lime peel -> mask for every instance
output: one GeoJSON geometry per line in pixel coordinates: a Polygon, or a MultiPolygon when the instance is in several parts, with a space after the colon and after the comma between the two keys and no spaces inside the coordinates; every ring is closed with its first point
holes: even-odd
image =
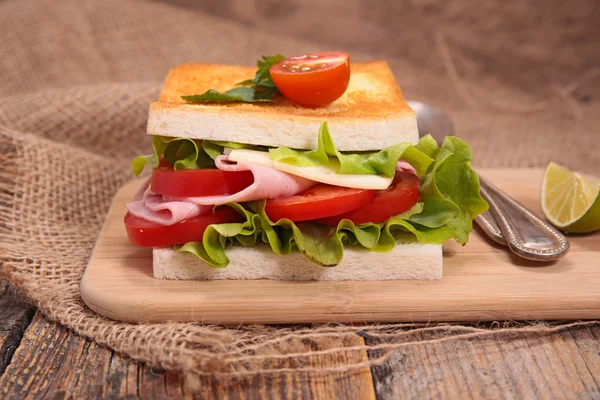
{"type": "Polygon", "coordinates": [[[564,231],[574,233],[587,233],[600,229],[600,185],[589,180],[577,173],[551,162],[546,169],[542,183],[541,202],[543,213],[550,223],[564,231]]]}

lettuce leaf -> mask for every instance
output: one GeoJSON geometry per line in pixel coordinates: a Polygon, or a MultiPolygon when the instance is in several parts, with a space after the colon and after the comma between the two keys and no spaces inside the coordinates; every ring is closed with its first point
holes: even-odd
{"type": "Polygon", "coordinates": [[[388,177],[394,177],[397,162],[402,159],[410,163],[416,169],[419,176],[423,176],[433,161],[430,155],[433,145],[437,146],[435,140],[429,136],[423,142],[421,146],[425,151],[419,150],[407,142],[394,145],[377,152],[370,152],[345,154],[337,150],[330,135],[327,122],[323,122],[319,127],[318,146],[316,150],[294,150],[284,146],[269,150],[270,156],[274,161],[284,162],[293,165],[302,167],[313,166],[326,166],[333,167],[341,174],[358,174],[381,175],[388,177]]]}
{"type": "Polygon", "coordinates": [[[205,152],[214,160],[218,156],[223,154],[226,148],[229,149],[248,149],[253,150],[266,151],[266,147],[226,141],[215,141],[204,140],[202,143],[202,147],[205,152]]]}
{"type": "Polygon", "coordinates": [[[152,145],[155,153],[149,155],[136,157],[131,164],[133,173],[137,176],[142,172],[146,165],[155,168],[159,166],[160,158],[162,157],[173,166],[175,170],[186,169],[196,169],[201,168],[214,167],[214,161],[202,150],[201,141],[187,138],[180,138],[157,136],[152,136],[152,145]]]}
{"type": "MultiPolygon", "coordinates": [[[[334,266],[342,262],[344,245],[356,246],[370,251],[383,252],[392,250],[398,242],[404,243],[417,242],[422,243],[441,244],[454,237],[460,244],[466,245],[474,217],[487,210],[487,204],[481,197],[479,191],[479,179],[470,165],[472,157],[469,147],[465,142],[455,137],[447,137],[441,147],[428,135],[416,145],[403,145],[402,156],[418,170],[423,170],[421,189],[421,201],[403,214],[393,217],[384,223],[355,225],[351,220],[342,220],[336,228],[309,222],[295,223],[286,219],[271,221],[264,211],[265,201],[242,204],[230,204],[225,206],[232,207],[245,217],[245,222],[211,225],[206,231],[202,241],[173,246],[176,251],[192,253],[213,267],[226,267],[229,261],[226,255],[226,248],[232,245],[253,246],[259,243],[268,244],[275,253],[283,255],[299,250],[310,260],[322,266],[334,266]]],[[[298,156],[299,163],[307,163],[322,156],[317,152],[298,156]]],[[[327,135],[321,135],[318,142],[321,148],[321,140],[327,146],[327,135]]]]}
{"type": "Polygon", "coordinates": [[[236,149],[242,149],[265,150],[264,147],[231,142],[202,140],[159,136],[152,136],[153,154],[136,157],[131,163],[132,171],[136,177],[142,172],[146,165],[155,168],[159,166],[160,158],[164,157],[167,162],[172,165],[175,170],[186,169],[215,168],[214,159],[223,153],[225,148],[236,149]]]}
{"type": "MultiPolygon", "coordinates": [[[[342,261],[344,244],[348,243],[361,246],[374,251],[389,251],[395,246],[396,240],[387,238],[381,240],[383,224],[364,224],[356,227],[350,220],[341,221],[337,228],[309,222],[303,222],[295,223],[287,219],[281,219],[276,222],[270,221],[264,210],[265,200],[244,205],[237,203],[226,205],[233,208],[245,216],[246,221],[242,223],[217,224],[209,226],[200,242],[190,242],[183,245],[174,246],[175,251],[192,253],[213,267],[225,267],[229,262],[225,252],[226,248],[236,243],[246,246],[253,246],[259,243],[267,243],[276,254],[285,255],[295,250],[302,252],[309,260],[324,266],[335,266],[342,261]]],[[[423,207],[421,204],[401,215],[406,218],[423,207]]],[[[383,230],[385,235],[390,235],[383,230]]]]}

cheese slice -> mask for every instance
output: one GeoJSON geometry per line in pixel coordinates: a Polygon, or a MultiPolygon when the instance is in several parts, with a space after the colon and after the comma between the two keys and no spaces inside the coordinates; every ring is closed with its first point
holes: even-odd
{"type": "Polygon", "coordinates": [[[394,179],[376,175],[346,174],[338,174],[335,166],[322,166],[300,167],[285,163],[272,160],[268,152],[243,149],[234,149],[228,154],[228,159],[232,161],[258,165],[268,167],[294,175],[319,182],[337,186],[362,189],[383,190],[388,188],[394,179]]]}

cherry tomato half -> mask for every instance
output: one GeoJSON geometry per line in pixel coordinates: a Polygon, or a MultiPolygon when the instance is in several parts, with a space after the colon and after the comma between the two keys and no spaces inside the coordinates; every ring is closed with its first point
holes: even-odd
{"type": "Polygon", "coordinates": [[[244,189],[254,182],[253,174],[249,171],[222,171],[217,169],[175,170],[171,167],[160,166],[152,171],[151,186],[153,192],[164,195],[174,197],[190,197],[209,196],[228,195],[236,193],[244,189]]]}
{"type": "Polygon", "coordinates": [[[323,107],[333,102],[343,95],[347,88],[350,80],[350,57],[348,53],[342,52],[320,52],[286,59],[274,65],[270,68],[271,77],[276,87],[285,97],[298,104],[310,107],[323,107]]]}
{"type": "Polygon", "coordinates": [[[376,191],[372,190],[348,188],[323,184],[319,184],[300,193],[294,196],[283,198],[267,200],[265,210],[270,219],[275,222],[282,218],[286,218],[292,221],[301,221],[312,220],[344,213],[361,207],[369,203],[375,197],[376,191]]]}
{"type": "Polygon", "coordinates": [[[172,225],[167,226],[154,223],[135,216],[129,213],[125,214],[124,221],[129,239],[132,244],[143,247],[159,247],[201,240],[207,227],[212,224],[216,224],[234,222],[242,222],[245,218],[230,207],[219,207],[213,212],[191,218],[172,225]]]}
{"type": "Polygon", "coordinates": [[[392,217],[400,214],[408,210],[416,204],[420,200],[419,189],[420,179],[413,174],[407,173],[397,173],[390,187],[384,191],[378,193],[376,197],[369,203],[362,208],[356,209],[347,213],[328,218],[322,219],[317,222],[335,226],[343,219],[348,219],[352,221],[356,224],[361,224],[371,222],[376,223],[383,222],[392,217]]]}

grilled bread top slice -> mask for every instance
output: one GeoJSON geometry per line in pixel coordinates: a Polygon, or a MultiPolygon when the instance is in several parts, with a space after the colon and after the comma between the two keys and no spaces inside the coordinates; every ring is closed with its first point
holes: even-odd
{"type": "Polygon", "coordinates": [[[360,151],[379,150],[393,144],[404,142],[416,143],[419,138],[415,113],[408,105],[386,61],[352,63],[349,87],[343,96],[329,106],[318,108],[309,108],[298,105],[282,97],[276,96],[274,102],[244,103],[191,103],[184,100],[180,96],[200,94],[210,89],[225,91],[234,87],[236,83],[253,77],[257,68],[247,67],[196,63],[177,66],[170,70],[158,100],[150,105],[147,134],[236,142],[274,147],[283,146],[299,149],[313,149],[317,147],[318,129],[322,121],[327,121],[331,135],[339,151],[360,151]]]}

